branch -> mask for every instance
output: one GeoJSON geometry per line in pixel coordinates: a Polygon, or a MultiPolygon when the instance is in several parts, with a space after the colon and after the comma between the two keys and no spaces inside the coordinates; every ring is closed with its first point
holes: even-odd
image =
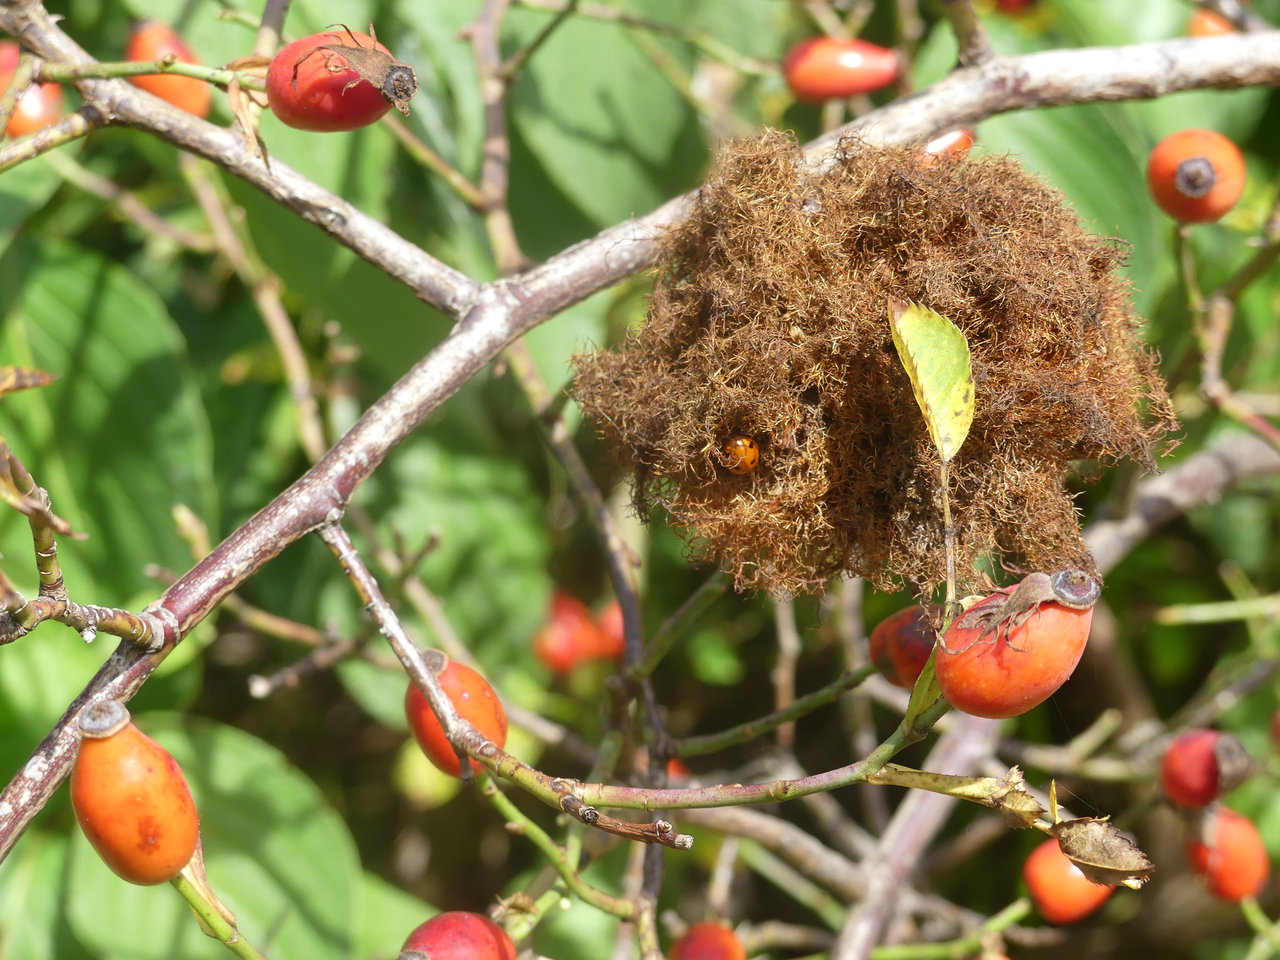
{"type": "MultiPolygon", "coordinates": [[[[872,947],[877,943],[901,891],[924,851],[944,824],[955,802],[954,798],[915,789],[902,801],[881,838],[878,853],[868,858],[867,889],[863,898],[851,909],[832,953],[832,960],[853,960],[870,956],[872,947]]],[[[979,760],[993,752],[999,731],[999,722],[962,715],[951,730],[943,734],[925,762],[926,769],[949,770],[974,768],[979,760]]]]}
{"type": "MultiPolygon", "coordinates": [[[[138,127],[176,146],[209,159],[322,229],[459,322],[453,334],[413,367],[324,458],[175,583],[152,610],[165,621],[164,647],[152,655],[121,648],[106,664],[0,796],[0,808],[15,811],[0,824],[0,858],[4,857],[70,768],[75,748],[74,717],[87,697],[106,696],[127,701],[178,641],[240,583],[295,540],[340,516],[349,497],[399,442],[519,335],[563,309],[652,266],[662,233],[684,215],[692,196],[678,197],[646,216],[611,228],[521,275],[483,285],[471,280],[281,163],[247,155],[239,134],[201,121],[121,81],[85,79],[77,84],[87,104],[72,122],[88,127],[97,121],[138,127]]],[[[958,71],[929,89],[871,113],[809,147],[815,166],[831,156],[842,134],[858,133],[877,143],[910,142],[1002,112],[1061,104],[1152,98],[1181,90],[1280,84],[1280,49],[1275,32],[1105,48],[1080,49],[998,59],[958,71]]],[[[16,0],[0,6],[0,27],[46,60],[72,64],[93,62],[36,2],[16,0]]],[[[0,168],[24,147],[21,142],[0,148],[0,168]]],[[[765,786],[759,798],[771,798],[775,787],[765,786]]]]}
{"type": "Polygon", "coordinates": [[[1223,436],[1206,449],[1187,458],[1165,473],[1148,479],[1138,485],[1130,510],[1124,517],[1096,521],[1085,528],[1084,536],[1101,572],[1113,569],[1126,554],[1159,527],[1192,508],[1214,502],[1245,479],[1280,473],[1280,453],[1255,435],[1235,433],[1223,436]]]}

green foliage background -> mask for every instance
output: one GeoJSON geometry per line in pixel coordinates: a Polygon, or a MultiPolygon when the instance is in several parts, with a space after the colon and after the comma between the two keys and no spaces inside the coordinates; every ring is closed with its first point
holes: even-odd
{"type": "MultiPolygon", "coordinates": [[[[136,131],[113,129],[0,175],[0,360],[58,373],[55,385],[4,398],[0,430],[84,540],[63,540],[60,555],[74,600],[139,608],[162,591],[152,567],[182,572],[192,561],[170,512],[183,503],[220,539],[306,469],[282,372],[247,292],[220,262],[148,233],[63,178],[71,160],[130,189],[171,222],[203,230],[185,164],[166,146],[136,131]]],[[[304,651],[254,633],[230,615],[217,616],[186,643],[134,702],[139,721],[183,762],[202,812],[210,877],[258,945],[283,957],[392,958],[407,931],[438,908],[479,909],[528,882],[539,862],[476,801],[435,777],[405,740],[402,674],[357,661],[261,702],[248,698],[246,679],[294,662],[304,651]]],[[[603,724],[602,669],[556,680],[528,651],[556,584],[595,604],[607,600],[600,557],[513,384],[497,369],[472,381],[389,459],[358,497],[384,535],[396,530],[411,547],[439,536],[420,573],[507,701],[566,723],[594,742],[603,724]]],[[[512,92],[512,211],[526,253],[540,259],[697,185],[711,157],[704,120],[654,61],[653,47],[688,74],[701,56],[687,41],[573,17],[534,57],[512,92]]],[[[1248,155],[1250,185],[1237,211],[1194,235],[1207,285],[1241,264],[1273,201],[1280,158],[1280,102],[1272,90],[1186,93],[1151,103],[1094,105],[1010,114],[982,123],[978,151],[1011,151],[1056,186],[1095,229],[1130,246],[1129,277],[1185,417],[1182,457],[1225,428],[1198,403],[1187,314],[1170,253],[1170,224],[1147,199],[1142,171],[1150,146],[1174,129],[1205,125],[1236,138],[1248,155]]],[[[1227,597],[1219,571],[1230,564],[1263,593],[1277,588],[1276,485],[1267,481],[1193,514],[1142,547],[1111,575],[1107,591],[1128,660],[1164,717],[1181,706],[1211,668],[1278,653],[1275,626],[1165,627],[1151,621],[1159,605],[1227,597]]],[[[340,375],[347,389],[326,412],[337,432],[448,332],[448,322],[391,280],[238,180],[205,169],[243,216],[263,261],[285,281],[286,300],[319,378],[340,375]],[[334,327],[359,360],[336,369],[327,350],[334,327]]],[[[170,890],[117,883],[77,835],[62,792],[0,869],[0,958],[217,956],[170,890]]],[[[262,133],[274,159],[294,167],[470,276],[495,276],[479,216],[407,158],[384,128],[331,136],[291,130],[265,115],[262,133]]],[[[470,49],[458,32],[478,15],[480,2],[298,2],[285,25],[291,35],[374,21],[381,39],[418,72],[411,128],[470,178],[480,169],[481,106],[470,49]]],[[[676,733],[712,731],[746,718],[769,697],[772,621],[762,599],[723,597],[655,678],[676,733]]],[[[0,772],[14,772],[112,649],[53,624],[0,651],[0,772]]],[[[985,18],[995,48],[1008,53],[1179,36],[1189,8],[1174,0],[1045,0],[1033,18],[985,18]]],[[[68,0],[57,8],[69,33],[101,60],[117,59],[134,14],[181,25],[208,64],[247,54],[253,31],[218,12],[253,7],[198,0],[68,0]]],[[[772,62],[812,28],[793,4],[774,0],[619,0],[626,10],[712,37],[744,55],[772,62]]],[[[259,607],[345,635],[361,626],[359,603],[324,549],[310,541],[291,548],[247,584],[242,596],[259,607]]],[[[643,314],[643,279],[575,306],[528,336],[537,364],[553,388],[566,382],[573,352],[615,339],[643,314]]],[[[1275,396],[1280,278],[1274,270],[1246,298],[1225,366],[1233,386],[1275,396]]],[[[651,630],[709,574],[683,563],[680,543],[658,523],[639,538],[647,554],[645,616],[651,630]]],[[[808,138],[819,132],[818,108],[795,104],[777,75],[743,77],[733,105],[740,133],[769,122],[808,138]]],[[[612,923],[578,905],[537,933],[538,948],[562,960],[603,956],[612,923]]],[[[1021,840],[1006,840],[979,877],[964,877],[968,907],[993,911],[1015,894],[1021,840]]],[[[806,649],[799,686],[811,690],[840,671],[839,649],[815,604],[801,603],[806,649]]],[[[1067,689],[1060,705],[1021,722],[1023,736],[1060,742],[1089,722],[1089,693],[1067,689]]],[[[803,760],[817,770],[853,760],[830,710],[801,725],[803,760]]],[[[35,593],[30,537],[20,516],[0,512],[4,570],[23,592],[35,593]]],[[[1241,790],[1238,805],[1259,820],[1272,853],[1280,853],[1280,813],[1270,772],[1241,790]]],[[[1271,688],[1228,711],[1223,723],[1265,757],[1271,688]]],[[[950,30],[932,21],[912,70],[920,86],[941,77],[955,61],[950,30]]],[[[670,857],[669,900],[701,883],[706,853],[670,857]]],[[[1104,511],[1131,479],[1122,468],[1080,498],[1087,516],[1104,511]]],[[[508,51],[546,24],[547,13],[518,7],[508,20],[508,51]]],[[[611,473],[587,426],[577,438],[607,488],[611,473]]],[[[763,921],[776,911],[765,890],[741,903],[742,916],[763,921]]],[[[892,41],[891,3],[879,3],[867,36],[892,41]]],[[[870,624],[909,600],[873,595],[866,604],[870,624]]],[[[584,776],[571,756],[543,756],[547,770],[584,776]]],[[[538,763],[537,741],[515,736],[514,752],[538,763]]],[[[750,749],[701,764],[706,770],[753,759],[750,749]]],[[[623,867],[616,855],[595,868],[605,886],[623,867]]],[[[1196,956],[1230,956],[1234,947],[1207,941],[1196,956]]],[[[406,607],[407,624],[423,643],[432,635],[406,607]]],[[[1261,15],[1280,18],[1278,0],[1256,0],[1261,15]]]]}

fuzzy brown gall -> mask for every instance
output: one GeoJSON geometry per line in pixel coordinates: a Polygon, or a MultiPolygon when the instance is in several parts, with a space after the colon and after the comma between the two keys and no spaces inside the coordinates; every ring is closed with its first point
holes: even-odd
{"type": "Polygon", "coordinates": [[[810,169],[797,143],[779,132],[727,146],[684,220],[667,233],[646,323],[619,345],[579,358],[573,393],[634,476],[636,505],[643,518],[660,506],[686,539],[693,559],[714,559],[735,576],[737,588],[819,592],[834,577],[854,573],[889,591],[910,584],[926,594],[947,579],[938,459],[885,319],[884,306],[890,298],[921,303],[951,320],[964,333],[972,353],[975,410],[969,436],[949,467],[959,588],[970,594],[981,588],[980,562],[989,557],[1031,570],[1094,569],[1064,478],[1074,462],[1132,459],[1148,467],[1174,421],[1170,400],[1139,335],[1118,244],[1086,233],[1060,195],[1030,175],[1012,157],[986,156],[941,164],[915,147],[885,148],[848,140],[824,173],[810,169]],[[767,455],[767,468],[736,477],[725,469],[723,444],[733,435],[749,436],[767,455]]]}

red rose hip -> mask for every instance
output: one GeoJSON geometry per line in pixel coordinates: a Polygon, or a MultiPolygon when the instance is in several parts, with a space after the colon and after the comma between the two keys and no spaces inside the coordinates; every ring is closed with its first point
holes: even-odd
{"type": "Polygon", "coordinates": [[[1186,845],[1186,855],[1193,870],[1204,878],[1211,893],[1223,901],[1236,902],[1259,893],[1265,885],[1270,875],[1270,864],[1267,851],[1257,828],[1247,817],[1226,807],[1217,807],[1208,811],[1190,827],[1186,845]]]}
{"type": "Polygon", "coordinates": [[[440,913],[414,929],[402,946],[401,960],[416,954],[429,960],[515,960],[516,953],[513,942],[502,928],[483,915],[461,911],[440,913]]]}
{"type": "Polygon", "coordinates": [[[1247,778],[1251,766],[1249,756],[1237,738],[1219,731],[1199,729],[1186,731],[1175,738],[1166,749],[1161,762],[1161,784],[1165,797],[1174,805],[1188,809],[1201,809],[1236,787],[1247,778]]]}
{"type": "Polygon", "coordinates": [[[1238,202],[1243,193],[1246,176],[1244,159],[1238,147],[1228,138],[1214,131],[1198,129],[1178,131],[1159,142],[1150,155],[1146,173],[1149,189],[1158,206],[1171,217],[1183,223],[1204,223],[1219,220],[1238,202]]]}
{"type": "Polygon", "coordinates": [[[814,102],[848,97],[881,89],[894,81],[898,74],[898,60],[895,52],[860,39],[821,36],[808,39],[792,47],[784,58],[783,67],[786,82],[799,99],[814,102]]]}
{"type": "MultiPolygon", "coordinates": [[[[31,84],[20,96],[4,132],[11,137],[16,138],[46,127],[60,118],[65,113],[65,95],[61,85],[54,83],[31,84]]],[[[6,91],[20,59],[20,50],[17,44],[11,41],[2,41],[0,45],[0,95],[6,91]]]]}
{"type": "Polygon", "coordinates": [[[623,656],[625,649],[625,628],[620,603],[615,598],[597,613],[595,620],[599,633],[599,656],[604,659],[617,659],[623,656]]]}
{"type": "Polygon", "coordinates": [[[1006,588],[979,602],[954,621],[939,644],[935,660],[938,684],[945,698],[955,707],[972,715],[991,718],[1006,718],[1020,715],[1046,700],[1062,686],[1077,666],[1087,642],[1094,604],[1100,592],[1100,583],[1085,572],[1067,570],[1048,576],[1042,573],[1031,574],[1015,588],[1006,588]]]}
{"type": "Polygon", "coordinates": [[[173,878],[189,863],[198,842],[198,815],[181,769],[170,754],[131,724],[128,710],[115,700],[100,700],[87,707],[78,718],[82,740],[70,781],[72,806],[83,832],[110,869],[125,880],[140,885],[160,884],[173,878]]]}
{"type": "Polygon", "coordinates": [[[913,687],[934,647],[935,635],[932,621],[941,611],[936,605],[926,609],[914,604],[886,618],[873,629],[868,640],[869,656],[873,665],[891,684],[907,690],[913,687]]]}
{"type": "Polygon", "coordinates": [[[297,40],[281,49],[268,66],[266,82],[269,107],[288,126],[311,131],[349,131],[370,125],[386,114],[393,105],[408,115],[408,101],[417,90],[417,80],[412,68],[396,60],[387,48],[368,35],[343,29],[317,34],[297,40]]]}
{"type": "Polygon", "coordinates": [[[533,650],[538,659],[557,674],[568,673],[581,663],[600,657],[606,641],[586,605],[571,595],[557,588],[553,594],[547,622],[534,637],[533,650]]]}
{"type": "MultiPolygon", "coordinates": [[[[207,118],[212,105],[212,89],[209,84],[195,78],[174,74],[154,74],[134,77],[130,79],[134,85],[200,118],[207,118]]],[[[170,27],[157,21],[143,20],[134,27],[125,49],[125,59],[131,61],[156,61],[172,55],[176,62],[198,64],[199,60],[179,35],[170,27]]]]}

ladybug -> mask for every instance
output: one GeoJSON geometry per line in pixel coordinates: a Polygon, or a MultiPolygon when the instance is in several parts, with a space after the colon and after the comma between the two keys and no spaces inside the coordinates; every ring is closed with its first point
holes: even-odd
{"type": "Polygon", "coordinates": [[[753,471],[759,466],[760,458],[760,452],[758,444],[751,438],[744,436],[734,436],[724,444],[722,448],[725,468],[735,475],[744,475],[753,471]]]}

